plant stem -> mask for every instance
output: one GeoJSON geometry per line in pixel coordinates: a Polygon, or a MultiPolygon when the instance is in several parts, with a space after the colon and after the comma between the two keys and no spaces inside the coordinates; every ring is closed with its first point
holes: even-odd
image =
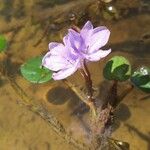
{"type": "Polygon", "coordinates": [[[85,103],[87,103],[87,101],[86,101],[84,96],[81,95],[81,94],[75,87],[71,82],[65,79],[61,80],[63,81],[63,83],[67,85],[79,98],[79,99],[85,103]]]}
{"type": "Polygon", "coordinates": [[[88,106],[92,109],[90,110],[93,110],[93,112],[96,116],[96,110],[94,113],[94,109],[96,108],[94,108],[92,103],[90,101],[86,100],[86,96],[82,96],[81,94],[75,87],[72,83],[65,79],[61,81],[63,81],[63,83],[64,83],[78,96],[82,102],[83,102],[88,106]]]}
{"type": "Polygon", "coordinates": [[[80,28],[75,25],[71,25],[73,26],[71,28],[77,32],[80,33],[80,28]]]}
{"type": "Polygon", "coordinates": [[[118,96],[117,105],[116,106],[130,93],[134,88],[135,87],[131,84],[130,83],[129,87],[128,87],[121,93],[122,94],[118,96]]]}
{"type": "Polygon", "coordinates": [[[86,65],[85,59],[82,64],[82,68],[80,70],[81,75],[84,77],[87,90],[87,96],[88,100],[87,98],[86,103],[90,108],[94,117],[96,117],[97,113],[96,111],[95,100],[93,97],[93,93],[92,82],[90,73],[86,65]]]}
{"type": "Polygon", "coordinates": [[[120,97],[117,92],[118,81],[114,80],[113,83],[112,88],[111,86],[110,97],[111,102],[109,103],[111,104],[113,108],[117,107],[118,105],[124,98],[125,97],[133,90],[134,87],[135,86],[131,85],[121,93],[120,97]]]}
{"type": "Polygon", "coordinates": [[[112,107],[116,107],[118,100],[118,96],[117,91],[118,81],[117,80],[113,80],[113,84],[110,90],[109,97],[110,101],[109,102],[112,107]]]}

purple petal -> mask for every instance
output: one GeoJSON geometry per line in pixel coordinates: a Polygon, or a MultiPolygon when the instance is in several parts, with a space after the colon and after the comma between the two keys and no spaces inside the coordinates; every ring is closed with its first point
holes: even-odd
{"type": "Polygon", "coordinates": [[[81,36],[82,37],[84,41],[86,46],[90,45],[89,44],[90,38],[93,30],[93,26],[91,22],[89,21],[87,21],[87,22],[83,27],[80,32],[81,36]]]}
{"type": "Polygon", "coordinates": [[[110,35],[110,31],[105,27],[102,26],[102,27],[95,28],[93,31],[90,42],[89,47],[89,51],[87,52],[91,53],[98,50],[99,49],[105,45],[108,41],[110,35]]]}
{"type": "Polygon", "coordinates": [[[53,49],[50,50],[50,54],[52,55],[61,57],[67,60],[71,59],[70,56],[71,58],[74,53],[75,55],[74,49],[73,51],[72,47],[68,46],[70,45],[64,46],[63,44],[59,43],[57,43],[57,47],[56,45],[53,49]]]}
{"type": "Polygon", "coordinates": [[[53,77],[54,80],[59,80],[64,79],[71,75],[75,72],[77,71],[78,67],[78,65],[79,61],[75,63],[72,67],[65,69],[63,69],[57,72],[58,73],[53,73],[52,77],[53,77]]]}
{"type": "Polygon", "coordinates": [[[111,49],[107,49],[109,50],[99,50],[91,54],[86,56],[86,59],[90,61],[98,61],[102,58],[106,57],[111,51],[111,49]]]}
{"type": "Polygon", "coordinates": [[[89,21],[87,21],[81,30],[82,31],[86,30],[90,30],[93,29],[93,26],[91,22],[89,21]]]}
{"type": "Polygon", "coordinates": [[[108,28],[105,26],[101,26],[94,28],[93,33],[94,34],[103,30],[106,30],[108,28]]]}
{"type": "Polygon", "coordinates": [[[58,70],[66,68],[71,66],[75,61],[71,54],[70,53],[69,49],[64,46],[63,44],[59,43],[50,43],[49,46],[51,48],[49,52],[44,56],[42,61],[42,65],[49,69],[54,71],[58,71],[58,70]]]}
{"type": "Polygon", "coordinates": [[[70,41],[71,45],[72,48],[77,51],[80,49],[81,45],[83,42],[81,37],[79,33],[71,29],[69,29],[69,32],[68,37],[70,41]]]}
{"type": "Polygon", "coordinates": [[[53,42],[49,44],[49,49],[51,54],[54,55],[61,55],[65,53],[66,53],[66,51],[65,46],[61,43],[60,43],[53,42]]]}
{"type": "Polygon", "coordinates": [[[49,52],[43,57],[42,64],[43,66],[53,71],[57,71],[61,69],[63,69],[67,67],[71,66],[71,65],[67,60],[60,56],[50,54],[52,53],[50,52],[49,52]]]}
{"type": "Polygon", "coordinates": [[[49,44],[49,50],[50,50],[60,45],[62,43],[52,42],[50,43],[49,44]]]}

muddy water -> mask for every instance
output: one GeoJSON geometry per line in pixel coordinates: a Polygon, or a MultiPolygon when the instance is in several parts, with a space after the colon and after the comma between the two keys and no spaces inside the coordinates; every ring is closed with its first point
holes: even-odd
{"type": "MultiPolygon", "coordinates": [[[[28,0],[22,2],[19,0],[8,1],[2,0],[0,3],[0,31],[5,35],[9,42],[8,48],[9,62],[10,60],[7,70],[14,76],[14,80],[20,85],[29,96],[35,99],[38,104],[41,104],[45,107],[63,123],[69,133],[77,139],[89,142],[89,133],[84,122],[87,118],[87,112],[81,117],[72,114],[75,107],[79,104],[80,100],[62,81],[52,82],[39,85],[30,83],[21,77],[19,70],[19,66],[29,58],[46,53],[48,43],[51,41],[60,41],[71,23],[69,19],[72,13],[76,14],[76,22],[81,26],[89,18],[95,25],[106,25],[111,31],[111,37],[108,45],[112,48],[112,53],[105,59],[100,62],[87,64],[91,73],[94,85],[97,92],[97,96],[102,99],[106,95],[105,88],[109,83],[105,81],[102,75],[102,70],[103,66],[108,59],[115,55],[121,55],[128,58],[132,64],[134,69],[142,64],[150,67],[150,53],[149,49],[150,41],[149,37],[150,33],[150,20],[148,12],[149,3],[145,1],[131,0],[114,3],[113,6],[118,10],[116,15],[107,16],[102,16],[100,12],[96,9],[97,3],[86,0],[83,2],[79,0],[75,1],[51,1],[32,0],[32,2],[28,0]],[[44,34],[44,31],[47,26],[50,28],[44,34]]],[[[20,102],[20,97],[15,93],[7,80],[4,76],[1,76],[0,81],[0,150],[71,150],[75,148],[68,144],[55,133],[42,118],[27,109],[20,102]]],[[[125,97],[116,111],[115,115],[116,120],[114,126],[114,130],[112,137],[119,140],[129,142],[131,150],[150,150],[150,122],[149,118],[150,96],[142,92],[135,88],[125,97]]],[[[81,89],[84,93],[84,83],[82,78],[78,72],[67,79],[78,89],[81,89]]],[[[128,86],[128,82],[118,84],[120,93],[128,86]]]]}

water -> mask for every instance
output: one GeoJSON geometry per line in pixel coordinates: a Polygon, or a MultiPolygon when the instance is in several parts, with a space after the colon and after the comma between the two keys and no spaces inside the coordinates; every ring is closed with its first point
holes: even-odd
{"type": "MultiPolygon", "coordinates": [[[[9,74],[13,75],[14,79],[29,96],[34,99],[36,104],[41,105],[46,108],[61,121],[69,133],[81,141],[89,142],[88,135],[88,130],[83,123],[87,121],[88,114],[86,112],[82,117],[78,117],[75,115],[71,115],[75,106],[79,103],[79,99],[62,81],[45,83],[41,85],[31,84],[20,76],[19,66],[29,58],[46,53],[49,41],[61,41],[61,40],[71,23],[76,22],[80,27],[89,19],[93,22],[95,26],[102,25],[106,25],[111,31],[111,37],[108,45],[111,47],[113,52],[107,58],[100,62],[94,63],[90,63],[88,66],[92,76],[94,86],[99,93],[97,94],[101,98],[105,97],[106,93],[104,88],[107,83],[102,76],[102,70],[103,66],[108,59],[115,55],[121,55],[128,58],[135,68],[141,65],[145,65],[150,66],[150,53],[149,49],[150,41],[149,37],[150,33],[149,26],[150,22],[149,13],[149,2],[142,0],[128,0],[128,2],[124,0],[115,3],[107,4],[106,9],[112,6],[114,11],[110,13],[103,10],[104,6],[98,10],[96,2],[89,0],[80,1],[80,0],[73,1],[69,0],[62,1],[58,0],[49,1],[35,0],[30,1],[30,0],[23,1],[19,0],[0,0],[0,33],[4,34],[9,42],[8,48],[9,64],[7,70],[9,70],[9,74]]],[[[74,149],[74,147],[68,144],[54,132],[42,118],[27,109],[21,102],[22,102],[21,98],[17,95],[6,78],[1,75],[0,82],[0,150],[60,150],[58,149],[67,150],[74,149]]],[[[150,150],[150,131],[149,129],[150,125],[149,116],[150,96],[142,92],[135,88],[124,99],[116,111],[116,121],[114,126],[115,130],[112,135],[112,137],[121,141],[129,142],[131,150],[150,150]]],[[[84,83],[78,72],[67,79],[78,89],[82,89],[84,92],[84,83]]],[[[122,92],[128,85],[128,83],[119,83],[119,92],[122,92]]]]}

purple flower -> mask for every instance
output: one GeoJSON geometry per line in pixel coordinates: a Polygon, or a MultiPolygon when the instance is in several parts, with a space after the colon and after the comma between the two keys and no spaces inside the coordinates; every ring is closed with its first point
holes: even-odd
{"type": "Polygon", "coordinates": [[[104,57],[106,57],[111,51],[111,49],[105,51],[101,49],[108,41],[110,33],[110,32],[106,27],[102,26],[95,28],[94,29],[92,24],[89,20],[83,27],[80,32],[80,33],[72,29],[69,29],[68,33],[63,39],[63,44],[54,42],[49,43],[49,50],[50,50],[44,57],[42,61],[43,66],[53,71],[53,79],[56,80],[64,79],[72,74],[77,71],[77,69],[82,67],[82,63],[85,59],[87,61],[85,62],[92,61],[97,61],[104,57]]]}

